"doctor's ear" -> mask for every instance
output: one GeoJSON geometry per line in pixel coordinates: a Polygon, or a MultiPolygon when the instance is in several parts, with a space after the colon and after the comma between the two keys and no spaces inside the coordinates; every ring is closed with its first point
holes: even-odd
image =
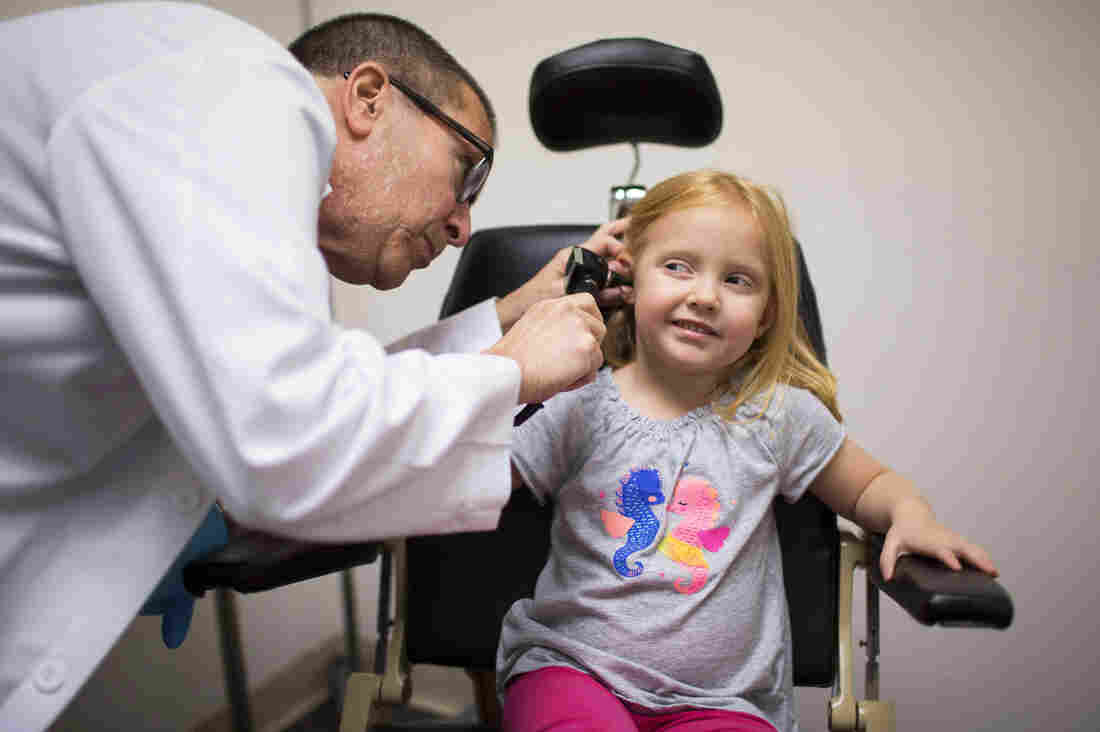
{"type": "Polygon", "coordinates": [[[369,134],[393,91],[387,72],[379,63],[369,61],[361,64],[350,72],[345,73],[345,83],[341,97],[345,121],[350,131],[357,136],[365,136],[369,134]]]}

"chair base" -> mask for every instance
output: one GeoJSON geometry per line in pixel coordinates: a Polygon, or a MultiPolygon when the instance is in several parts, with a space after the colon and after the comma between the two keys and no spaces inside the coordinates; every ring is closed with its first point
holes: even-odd
{"type": "Polygon", "coordinates": [[[864,732],[895,732],[895,704],[891,701],[865,701],[858,703],[859,712],[858,729],[864,732]]]}
{"type": "Polygon", "coordinates": [[[372,711],[381,693],[383,677],[377,674],[361,672],[351,673],[347,679],[340,725],[340,732],[364,732],[370,728],[372,711]]]}

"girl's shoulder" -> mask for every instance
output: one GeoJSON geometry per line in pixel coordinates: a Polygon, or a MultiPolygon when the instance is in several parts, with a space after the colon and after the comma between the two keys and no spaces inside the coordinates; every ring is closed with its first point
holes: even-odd
{"type": "Polygon", "coordinates": [[[777,384],[774,388],[752,397],[739,406],[733,424],[743,427],[772,444],[781,436],[790,434],[792,430],[800,432],[808,428],[820,428],[833,429],[839,424],[823,403],[809,390],[785,384],[777,384]]]}
{"type": "Polygon", "coordinates": [[[544,402],[542,413],[536,413],[540,419],[553,421],[560,424],[571,423],[576,426],[591,424],[600,412],[599,405],[615,397],[609,368],[605,367],[599,370],[595,379],[588,384],[570,391],[560,392],[544,402]]]}
{"type": "Polygon", "coordinates": [[[786,384],[777,384],[770,396],[766,394],[758,395],[755,399],[758,403],[764,406],[766,415],[772,420],[781,420],[829,413],[823,402],[809,390],[786,384]]]}
{"type": "Polygon", "coordinates": [[[775,467],[779,492],[787,501],[795,501],[800,497],[823,466],[827,464],[845,439],[846,433],[845,427],[837,421],[822,401],[806,389],[780,384],[767,392],[755,396],[739,407],[735,420],[729,423],[732,434],[746,450],[775,467]]]}

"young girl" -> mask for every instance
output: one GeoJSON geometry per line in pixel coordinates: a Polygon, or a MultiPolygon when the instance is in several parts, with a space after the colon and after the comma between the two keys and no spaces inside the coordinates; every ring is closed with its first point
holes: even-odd
{"type": "Polygon", "coordinates": [[[881,567],[889,579],[899,552],[921,552],[960,569],[960,558],[995,575],[988,553],[942,526],[909,481],[890,471],[847,437],[837,409],[834,377],[814,356],[798,316],[797,256],[784,204],[778,195],[734,175],[700,170],[659,183],[633,208],[622,262],[633,271],[634,288],[628,307],[611,319],[604,343],[608,364],[594,383],[556,397],[516,432],[513,460],[517,479],[556,505],[551,553],[532,598],[515,603],[505,618],[497,664],[505,730],[794,730],[790,635],[778,538],[771,508],[776,495],[795,502],[807,488],[840,514],[875,532],[887,532],[881,567]]]}

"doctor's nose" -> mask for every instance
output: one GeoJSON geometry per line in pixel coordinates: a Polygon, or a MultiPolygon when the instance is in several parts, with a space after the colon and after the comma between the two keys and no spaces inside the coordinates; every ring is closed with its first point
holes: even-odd
{"type": "Polygon", "coordinates": [[[471,232],[471,219],[469,203],[461,203],[456,205],[445,221],[444,232],[447,244],[459,248],[463,247],[468,242],[471,232]]]}

